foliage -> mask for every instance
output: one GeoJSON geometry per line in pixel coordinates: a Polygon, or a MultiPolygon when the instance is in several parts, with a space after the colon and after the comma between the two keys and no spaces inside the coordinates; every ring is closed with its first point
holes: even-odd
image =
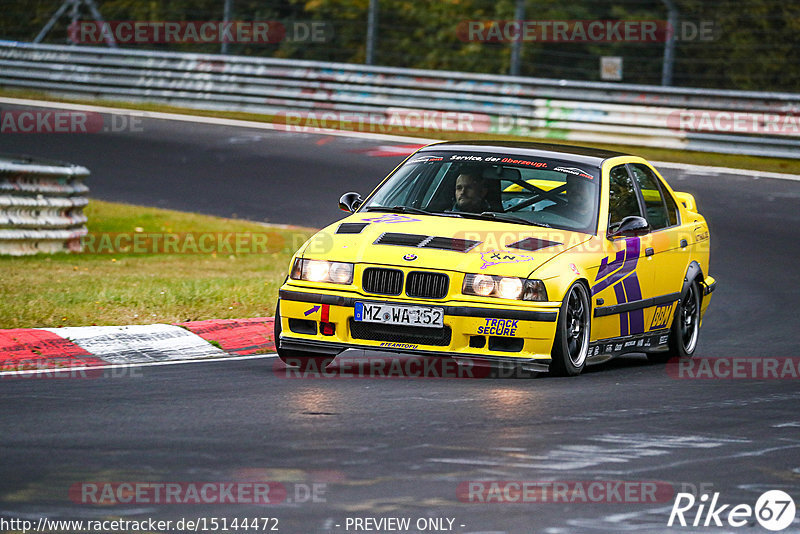
{"type": "MultiPolygon", "coordinates": [[[[800,3],[780,0],[676,0],[681,22],[714,24],[714,39],[677,42],[674,85],[753,90],[796,91],[800,85],[800,68],[796,59],[800,51],[800,3]]],[[[379,0],[376,65],[500,74],[509,73],[511,44],[506,42],[471,42],[459,40],[458,25],[471,20],[514,20],[517,0],[440,0],[431,3],[408,0],[379,0]]],[[[301,59],[363,63],[365,59],[367,17],[370,0],[232,0],[234,20],[323,21],[333,26],[333,37],[323,44],[285,41],[278,44],[239,44],[230,46],[230,53],[301,59]]],[[[561,79],[598,80],[600,56],[622,56],[626,83],[660,84],[664,43],[569,43],[524,42],[521,47],[521,75],[561,79]]],[[[566,3],[559,0],[525,0],[525,20],[665,20],[668,14],[662,0],[586,0],[566,3]]],[[[97,2],[106,20],[197,21],[222,19],[224,0],[184,0],[162,1],[109,0],[97,2]]],[[[57,0],[6,0],[0,22],[0,39],[32,40],[61,2],[57,0]]],[[[149,48],[218,52],[220,44],[149,45],[149,48]]],[[[47,42],[65,43],[68,17],[63,18],[47,36],[47,42]]]]}

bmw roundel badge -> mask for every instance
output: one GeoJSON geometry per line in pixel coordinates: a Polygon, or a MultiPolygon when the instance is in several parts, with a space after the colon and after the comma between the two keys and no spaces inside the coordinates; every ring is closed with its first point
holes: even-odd
{"type": "Polygon", "coordinates": [[[412,261],[416,260],[418,256],[412,253],[409,253],[403,256],[403,258],[404,260],[408,261],[412,261]]]}

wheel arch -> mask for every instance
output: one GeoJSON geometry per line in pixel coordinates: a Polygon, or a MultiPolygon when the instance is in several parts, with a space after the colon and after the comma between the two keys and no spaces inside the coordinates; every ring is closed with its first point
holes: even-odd
{"type": "MultiPolygon", "coordinates": [[[[696,280],[703,283],[704,275],[701,267],[697,261],[693,260],[687,268],[684,278],[681,291],[681,300],[685,297],[688,291],[690,284],[696,280]]],[[[701,301],[703,297],[701,290],[701,301]]]]}
{"type": "MultiPolygon", "coordinates": [[[[588,280],[585,276],[576,276],[567,283],[563,285],[563,294],[559,294],[557,301],[563,302],[567,295],[571,287],[576,283],[578,283],[582,285],[586,291],[589,302],[590,314],[593,312],[592,292],[590,284],[588,280]]],[[[550,302],[554,299],[549,298],[550,302]]],[[[591,320],[591,314],[590,317],[591,320]]]]}

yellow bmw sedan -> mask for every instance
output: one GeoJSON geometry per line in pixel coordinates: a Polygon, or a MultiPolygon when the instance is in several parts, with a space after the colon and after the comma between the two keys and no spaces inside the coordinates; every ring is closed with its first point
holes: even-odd
{"type": "Polygon", "coordinates": [[[315,234],[294,254],[286,281],[280,290],[275,320],[275,340],[279,357],[289,365],[322,369],[346,349],[359,349],[362,354],[387,353],[454,358],[456,362],[574,376],[590,365],[627,352],[640,352],[657,361],[692,356],[715,282],[709,274],[709,229],[691,194],[674,192],[653,166],[640,157],[596,149],[536,143],[465,141],[430,144],[411,155],[366,197],[346,192],[338,203],[350,215],[315,234]]]}

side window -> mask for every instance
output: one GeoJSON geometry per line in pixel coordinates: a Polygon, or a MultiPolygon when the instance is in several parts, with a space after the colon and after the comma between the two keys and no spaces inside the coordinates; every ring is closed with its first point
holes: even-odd
{"type": "Polygon", "coordinates": [[[613,230],[626,216],[641,216],[635,187],[624,165],[620,165],[611,169],[610,174],[609,207],[609,229],[613,230]]]}
{"type": "Polygon", "coordinates": [[[635,178],[640,188],[644,202],[646,215],[645,216],[649,223],[652,229],[656,230],[669,226],[669,219],[665,203],[659,185],[658,180],[653,173],[647,166],[639,164],[631,164],[630,167],[635,178]]]}
{"type": "Polygon", "coordinates": [[[676,226],[679,222],[679,211],[676,203],[672,196],[662,187],[662,192],[663,192],[667,207],[667,212],[669,220],[669,226],[676,226]]]}

